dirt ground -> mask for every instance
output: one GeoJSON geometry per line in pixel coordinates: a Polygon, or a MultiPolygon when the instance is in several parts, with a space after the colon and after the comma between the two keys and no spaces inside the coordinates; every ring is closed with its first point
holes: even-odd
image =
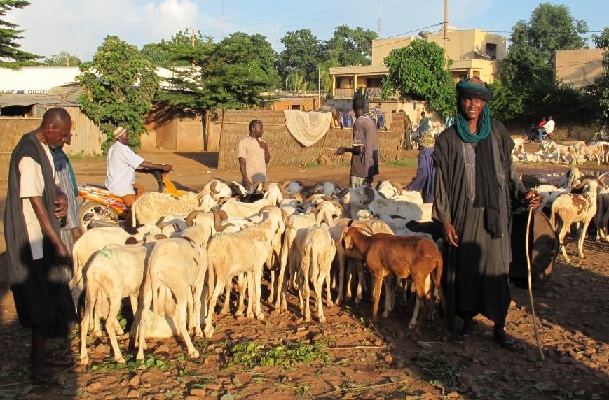
{"type": "MultiPolygon", "coordinates": [[[[419,341],[414,341],[407,327],[413,308],[412,301],[406,302],[387,318],[371,324],[371,303],[366,293],[360,306],[350,302],[340,306],[324,307],[327,323],[303,323],[298,310],[298,297],[289,295],[289,311],[276,315],[264,301],[265,321],[236,318],[231,315],[215,317],[216,331],[212,340],[196,339],[195,343],[202,356],[197,360],[188,359],[182,339],[149,340],[146,363],[134,363],[135,350],[127,350],[128,340],[124,335],[119,343],[127,361],[126,367],[118,366],[111,359],[108,339],[104,337],[90,340],[90,365],[86,368],[78,365],[79,341],[75,330],[65,357],[77,361],[74,365],[58,369],[57,383],[42,385],[32,383],[27,370],[30,334],[17,323],[11,293],[3,284],[0,293],[0,398],[50,399],[67,398],[112,399],[136,398],[159,399],[201,398],[220,399],[356,398],[369,399],[608,399],[609,395],[609,271],[608,243],[585,242],[585,260],[575,258],[575,244],[571,239],[566,246],[574,262],[566,263],[560,256],[549,284],[534,292],[538,328],[545,360],[541,362],[534,333],[530,301],[526,290],[514,286],[507,329],[527,345],[524,351],[515,353],[499,348],[492,342],[490,323],[483,318],[476,318],[476,330],[470,341],[464,344],[444,339],[444,319],[428,320],[419,341]],[[289,365],[256,366],[253,359],[264,354],[268,363],[289,365]],[[298,354],[285,352],[291,342],[301,343],[298,354]],[[249,343],[254,352],[238,352],[236,344],[249,343]]],[[[193,153],[144,153],[146,160],[172,163],[175,170],[169,177],[181,186],[197,190],[212,178],[239,180],[239,171],[216,171],[213,154],[193,153]]],[[[272,181],[299,179],[306,182],[329,180],[343,185],[347,184],[348,166],[292,169],[274,167],[268,172],[272,181]]],[[[75,158],[73,162],[79,183],[102,183],[106,165],[103,159],[75,158]]],[[[382,166],[380,178],[404,185],[409,182],[415,171],[415,151],[405,155],[413,159],[408,167],[382,166]]],[[[566,166],[545,165],[536,167],[520,166],[520,171],[553,181],[566,171],[566,166]]],[[[0,180],[0,208],[4,208],[7,181],[4,175],[0,180]]],[[[137,177],[149,191],[155,189],[152,177],[137,177]]],[[[5,256],[0,256],[0,271],[5,271],[5,256]]],[[[55,354],[66,347],[54,342],[55,354]]]]}

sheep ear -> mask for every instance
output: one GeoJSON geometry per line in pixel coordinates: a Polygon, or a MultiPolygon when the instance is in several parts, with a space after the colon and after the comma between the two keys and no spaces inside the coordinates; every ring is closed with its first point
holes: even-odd
{"type": "Polygon", "coordinates": [[[369,204],[373,201],[375,196],[374,191],[371,187],[367,186],[363,186],[363,190],[367,198],[365,199],[367,200],[362,203],[368,205],[369,204]]]}

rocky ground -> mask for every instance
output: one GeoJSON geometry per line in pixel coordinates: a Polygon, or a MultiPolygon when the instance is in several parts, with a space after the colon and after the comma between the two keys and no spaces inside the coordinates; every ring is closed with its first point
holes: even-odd
{"type": "MultiPolygon", "coordinates": [[[[327,323],[304,323],[298,313],[298,298],[290,294],[288,312],[274,315],[268,304],[263,303],[266,319],[261,321],[222,315],[215,319],[216,331],[212,340],[197,339],[195,343],[202,356],[197,360],[188,359],[182,339],[150,340],[145,364],[136,363],[126,335],[119,340],[128,362],[123,366],[113,362],[106,337],[90,339],[90,366],[78,366],[79,342],[75,330],[63,358],[76,361],[75,365],[59,368],[54,384],[40,385],[30,381],[28,369],[29,333],[16,323],[12,297],[4,284],[0,293],[0,398],[52,399],[65,398],[118,399],[131,398],[164,399],[196,398],[229,399],[337,398],[436,399],[609,399],[609,271],[608,244],[586,240],[584,261],[575,257],[573,240],[566,244],[574,262],[566,263],[560,256],[548,285],[534,292],[537,322],[544,361],[540,356],[536,342],[529,298],[527,290],[513,287],[507,330],[527,345],[523,352],[511,352],[497,347],[492,341],[490,323],[483,318],[477,318],[475,333],[467,344],[445,340],[443,318],[428,321],[419,340],[415,342],[407,328],[413,306],[411,301],[405,302],[387,318],[372,324],[369,297],[359,305],[349,302],[343,305],[325,308],[327,323]]],[[[211,156],[200,154],[151,153],[143,155],[148,160],[173,163],[175,169],[170,179],[196,190],[213,177],[238,180],[238,171],[217,172],[211,156]]],[[[293,169],[274,168],[269,172],[272,180],[299,179],[306,181],[331,180],[346,185],[348,168],[342,166],[293,169]]],[[[102,183],[105,168],[103,159],[73,159],[79,182],[102,183]]],[[[415,172],[415,161],[403,166],[383,166],[380,178],[406,184],[415,172]]],[[[544,165],[534,168],[522,165],[520,170],[552,180],[567,169],[563,166],[544,165]]],[[[63,343],[53,343],[52,349],[57,355],[65,350],[63,343]]],[[[0,180],[0,196],[3,202],[6,191],[6,181],[0,180]]],[[[153,182],[143,177],[146,189],[153,189],[153,182]]],[[[5,257],[0,255],[0,271],[4,271],[5,257]]]]}

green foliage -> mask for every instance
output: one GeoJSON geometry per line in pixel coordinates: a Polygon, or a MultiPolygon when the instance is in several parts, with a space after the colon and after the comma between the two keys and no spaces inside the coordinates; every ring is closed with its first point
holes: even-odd
{"type": "Polygon", "coordinates": [[[601,34],[593,36],[593,40],[596,46],[605,50],[603,54],[603,72],[600,76],[596,78],[595,82],[586,89],[598,107],[595,114],[597,122],[605,127],[609,126],[609,28],[605,28],[601,34]]]}
{"type": "Polygon", "coordinates": [[[80,66],[81,75],[77,78],[85,93],[78,98],[84,112],[94,121],[107,136],[106,140],[102,145],[104,153],[114,141],[113,130],[118,126],[123,126],[131,133],[130,146],[138,148],[140,143],[139,136],[146,132],[145,125],[145,117],[151,108],[152,100],[159,86],[159,79],[151,62],[142,57],[135,46],[130,45],[115,36],[107,36],[97,50],[91,63],[85,63],[80,66]]]}
{"type": "Polygon", "coordinates": [[[574,20],[570,13],[569,8],[563,5],[553,5],[549,3],[542,3],[532,13],[529,21],[518,21],[512,29],[511,42],[506,58],[502,62],[499,75],[501,82],[494,85],[495,98],[490,105],[494,117],[501,119],[509,119],[519,116],[536,119],[543,115],[559,115],[562,122],[572,117],[563,116],[563,112],[573,108],[571,104],[560,102],[559,99],[573,98],[573,94],[566,95],[565,89],[554,84],[553,69],[553,58],[556,50],[580,49],[586,43],[582,35],[588,30],[585,21],[574,20]]]}
{"type": "Polygon", "coordinates": [[[24,31],[18,29],[18,25],[10,22],[3,19],[7,12],[13,9],[21,9],[31,4],[29,1],[21,0],[0,0],[0,66],[17,66],[31,63],[41,57],[34,54],[20,50],[21,45],[17,41],[23,38],[20,34],[24,31]]]}
{"type": "Polygon", "coordinates": [[[353,29],[346,25],[341,25],[335,29],[333,37],[324,44],[325,59],[335,60],[335,66],[369,65],[371,61],[372,41],[379,37],[376,32],[358,27],[353,29]]]}
{"type": "Polygon", "coordinates": [[[284,81],[290,74],[297,73],[301,76],[303,76],[308,88],[316,88],[318,79],[318,62],[323,59],[322,54],[321,44],[317,37],[313,35],[309,29],[302,29],[295,31],[290,31],[280,40],[286,48],[278,55],[278,66],[279,74],[284,81]]]}
{"type": "Polygon", "coordinates": [[[455,112],[455,102],[456,94],[454,84],[448,69],[444,51],[438,44],[424,40],[414,40],[406,47],[392,50],[384,61],[389,70],[387,77],[383,79],[382,94],[385,99],[391,96],[397,91],[402,96],[407,96],[424,99],[428,102],[429,106],[437,111],[442,115],[446,115],[450,112],[455,112]]]}
{"type": "Polygon", "coordinates": [[[325,363],[329,362],[330,356],[323,344],[318,344],[310,345],[298,342],[287,342],[282,345],[272,346],[254,342],[244,342],[234,345],[229,349],[228,362],[228,366],[241,365],[247,369],[251,369],[257,366],[291,366],[300,363],[309,363],[316,360],[320,360],[325,363]]]}
{"type": "Polygon", "coordinates": [[[384,163],[385,165],[395,167],[416,167],[417,165],[417,159],[415,158],[402,158],[404,159],[393,160],[389,160],[384,163]]]}
{"type": "Polygon", "coordinates": [[[51,57],[47,57],[43,60],[44,65],[53,66],[78,66],[81,64],[81,60],[76,56],[69,53],[65,51],[61,51],[59,54],[50,56],[51,57]]]}
{"type": "Polygon", "coordinates": [[[202,36],[192,37],[180,32],[169,42],[164,42],[163,45],[171,63],[175,65],[187,65],[189,66],[172,68],[175,77],[167,80],[172,89],[159,92],[157,101],[172,108],[203,115],[210,110],[223,107],[238,109],[262,104],[263,100],[261,93],[277,86],[279,81],[274,65],[276,55],[269,42],[259,34],[250,35],[240,32],[234,33],[215,45],[210,38],[202,36]]]}

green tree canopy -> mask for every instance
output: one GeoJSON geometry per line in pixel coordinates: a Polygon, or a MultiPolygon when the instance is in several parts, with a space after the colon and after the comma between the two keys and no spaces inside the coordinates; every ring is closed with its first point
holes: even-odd
{"type": "Polygon", "coordinates": [[[10,65],[15,63],[21,65],[33,62],[36,59],[40,58],[40,56],[20,50],[21,45],[17,41],[23,38],[20,34],[24,31],[18,29],[18,25],[7,21],[4,18],[7,12],[13,9],[21,9],[31,4],[29,1],[21,0],[0,0],[0,65],[10,65]]]}
{"type": "Polygon", "coordinates": [[[190,38],[188,47],[184,41],[185,35],[181,32],[167,44],[171,55],[178,65],[180,61],[188,61],[190,66],[172,68],[175,77],[168,79],[169,89],[160,91],[157,97],[159,103],[171,109],[198,114],[204,117],[210,111],[219,108],[243,108],[260,104],[263,100],[262,93],[278,86],[277,72],[274,67],[275,53],[270,43],[260,34],[249,35],[241,32],[234,33],[215,45],[210,38],[200,35],[192,42],[190,38]]]}
{"type": "MultiPolygon", "coordinates": [[[[550,99],[553,94],[561,93],[561,89],[554,82],[554,69],[553,64],[555,50],[581,49],[586,42],[582,35],[587,32],[587,25],[584,21],[576,20],[572,17],[567,6],[542,3],[532,13],[529,21],[519,21],[514,25],[510,39],[511,43],[506,56],[502,61],[499,75],[501,83],[494,85],[497,100],[493,106],[496,118],[509,119],[516,117],[520,113],[525,116],[536,119],[541,115],[553,114],[557,115],[564,104],[555,109],[548,106],[556,106],[555,99],[550,99]]],[[[560,95],[560,99],[570,97],[560,95]]]]}
{"type": "Polygon", "coordinates": [[[296,31],[289,31],[281,40],[285,47],[280,53],[278,57],[278,68],[280,77],[284,82],[289,75],[296,73],[304,78],[309,88],[317,88],[318,74],[318,68],[319,64],[322,59],[321,44],[317,37],[313,35],[309,29],[303,29],[296,31]]]}
{"type": "Polygon", "coordinates": [[[107,134],[107,138],[102,147],[105,152],[114,141],[113,130],[118,126],[123,126],[131,133],[130,146],[138,148],[140,144],[139,136],[146,132],[145,125],[145,116],[150,111],[153,97],[158,89],[159,85],[159,78],[152,63],[142,57],[136,47],[128,44],[115,36],[107,36],[96,52],[91,63],[83,63],[80,67],[81,74],[77,77],[85,93],[78,98],[83,110],[93,121],[99,125],[103,133],[107,134]]]}
{"type": "Polygon", "coordinates": [[[341,25],[335,29],[333,37],[323,44],[326,59],[332,60],[332,66],[343,66],[370,65],[371,61],[372,43],[378,36],[376,32],[358,27],[354,29],[346,25],[341,25]]]}
{"type": "Polygon", "coordinates": [[[415,39],[407,47],[392,50],[384,61],[389,70],[387,77],[383,79],[382,88],[382,94],[385,99],[391,96],[397,91],[402,96],[409,96],[426,100],[431,108],[437,111],[442,115],[446,115],[450,112],[454,112],[456,108],[455,100],[456,96],[455,87],[448,69],[444,50],[438,44],[424,40],[415,39]]]}
{"type": "Polygon", "coordinates": [[[603,58],[603,72],[600,76],[596,78],[594,83],[587,88],[594,101],[594,103],[598,105],[596,112],[596,121],[605,127],[609,127],[609,28],[605,28],[601,34],[593,36],[593,41],[597,48],[604,49],[603,58]]]}
{"type": "Polygon", "coordinates": [[[81,64],[81,60],[76,56],[71,54],[66,51],[61,51],[59,54],[50,56],[51,57],[47,57],[43,60],[44,65],[55,66],[77,66],[81,64]]]}

